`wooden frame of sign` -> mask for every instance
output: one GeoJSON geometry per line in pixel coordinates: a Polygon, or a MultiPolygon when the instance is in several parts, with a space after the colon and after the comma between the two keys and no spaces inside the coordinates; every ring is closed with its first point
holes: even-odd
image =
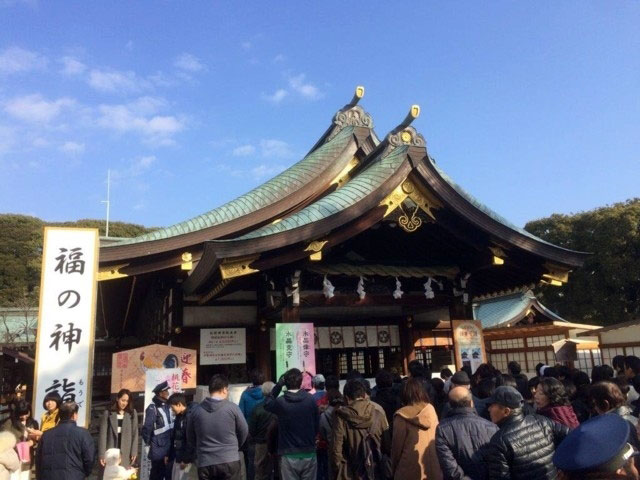
{"type": "Polygon", "coordinates": [[[487,362],[487,356],[484,341],[481,322],[474,320],[451,320],[452,332],[456,370],[460,370],[466,362],[470,366],[473,373],[479,364],[487,362]]]}

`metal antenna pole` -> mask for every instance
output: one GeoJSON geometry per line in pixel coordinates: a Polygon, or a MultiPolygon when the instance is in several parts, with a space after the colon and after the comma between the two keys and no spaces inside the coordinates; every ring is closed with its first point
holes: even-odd
{"type": "Polygon", "coordinates": [[[107,182],[107,199],[108,200],[100,202],[106,204],[106,220],[105,237],[109,238],[109,229],[110,207],[110,169],[108,169],[107,182]]]}

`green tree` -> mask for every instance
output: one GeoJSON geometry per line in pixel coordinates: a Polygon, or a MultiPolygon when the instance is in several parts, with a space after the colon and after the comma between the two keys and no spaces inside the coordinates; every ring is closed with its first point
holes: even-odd
{"type": "MultiPolygon", "coordinates": [[[[47,223],[37,218],[29,216],[12,214],[0,214],[0,306],[21,306],[27,304],[37,306],[39,291],[43,237],[44,226],[86,227],[99,228],[100,235],[104,235],[105,222],[101,220],[86,219],[75,222],[53,223],[47,223]]],[[[154,230],[143,226],[121,222],[111,222],[110,227],[110,236],[117,237],[134,237],[154,230]]]]}
{"type": "Polygon", "coordinates": [[[604,325],[640,318],[640,199],[636,198],[628,201],[573,215],[555,215],[527,223],[526,230],[554,244],[571,249],[592,253],[583,266],[570,274],[569,282],[561,287],[542,287],[539,292],[542,302],[567,319],[572,321],[604,325]]]}

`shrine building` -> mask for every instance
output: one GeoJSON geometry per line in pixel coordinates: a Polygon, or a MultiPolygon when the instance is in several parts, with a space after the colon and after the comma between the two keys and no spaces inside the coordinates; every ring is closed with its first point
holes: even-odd
{"type": "Polygon", "coordinates": [[[416,105],[396,128],[380,137],[375,131],[372,117],[358,104],[365,91],[359,86],[352,101],[337,111],[326,130],[301,160],[248,193],[194,218],[132,239],[109,239],[101,245],[97,318],[96,368],[110,361],[109,352],[155,342],[199,350],[202,328],[241,327],[246,329],[246,365],[198,365],[198,384],[205,384],[213,373],[226,372],[234,383],[246,380],[246,369],[260,367],[271,379],[275,374],[274,325],[281,322],[312,322],[315,328],[316,365],[318,372],[343,376],[352,368],[372,377],[382,366],[405,374],[408,361],[417,358],[438,368],[452,363],[451,320],[474,319],[473,303],[501,294],[527,292],[543,282],[559,286],[568,281],[569,273],[583,264],[587,254],[555,246],[512,224],[479,202],[449,178],[429,154],[425,139],[410,123],[420,114],[416,105]]]}

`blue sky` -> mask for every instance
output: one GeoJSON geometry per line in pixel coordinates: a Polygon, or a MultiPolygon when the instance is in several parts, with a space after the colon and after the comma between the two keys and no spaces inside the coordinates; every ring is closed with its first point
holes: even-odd
{"type": "Polygon", "coordinates": [[[56,2],[0,0],[0,212],[25,213],[53,221],[105,217],[106,169],[112,169],[112,219],[163,227],[209,210],[258,185],[303,156],[325,130],[336,110],[349,100],[357,84],[367,87],[361,105],[372,114],[379,137],[402,120],[413,102],[422,105],[422,115],[413,124],[425,136],[430,153],[452,178],[483,202],[518,225],[554,213],[578,212],[640,195],[640,3],[636,1],[566,2],[381,2],[368,1],[192,2],[162,1],[56,2]]]}

